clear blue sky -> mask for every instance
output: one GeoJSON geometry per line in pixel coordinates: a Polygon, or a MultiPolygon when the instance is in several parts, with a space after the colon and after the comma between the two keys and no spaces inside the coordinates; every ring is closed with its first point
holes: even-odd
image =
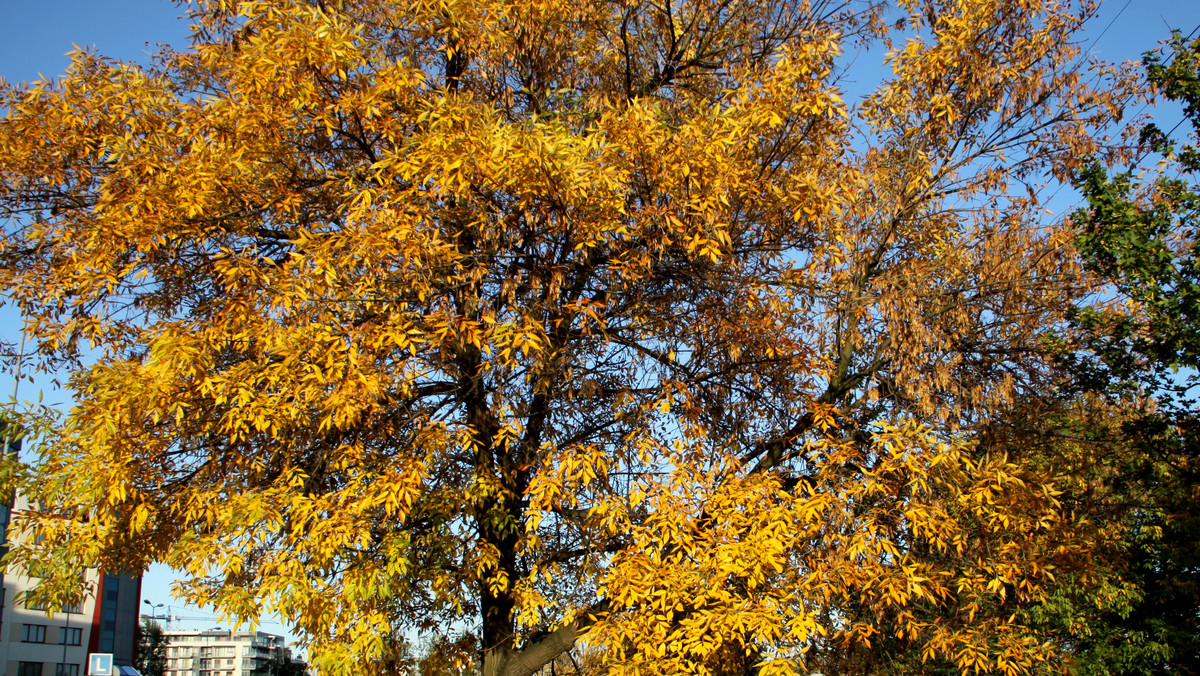
{"type": "MultiPolygon", "coordinates": [[[[180,48],[187,46],[188,30],[181,6],[161,0],[0,0],[0,21],[6,28],[0,43],[0,74],[11,83],[56,76],[64,72],[69,62],[66,55],[76,44],[120,60],[145,61],[161,42],[180,48]]],[[[1188,33],[1200,24],[1200,2],[1193,0],[1106,0],[1086,39],[1093,40],[1092,52],[1109,61],[1139,59],[1142,52],[1154,48],[1174,27],[1188,33]]],[[[143,584],[143,597],[155,603],[173,603],[172,612],[187,617],[212,616],[204,611],[175,605],[170,595],[171,572],[158,565],[147,574],[143,584]]],[[[48,379],[38,378],[33,384],[22,383],[21,400],[37,399],[38,389],[45,391],[47,403],[67,404],[66,396],[50,387],[48,379]]],[[[19,319],[11,307],[0,309],[0,340],[16,340],[19,319]]],[[[215,625],[211,618],[180,622],[177,627],[206,628],[215,625]]],[[[267,620],[261,628],[265,631],[288,634],[281,625],[267,620]]],[[[4,376],[0,396],[7,399],[11,381],[4,376]]]]}

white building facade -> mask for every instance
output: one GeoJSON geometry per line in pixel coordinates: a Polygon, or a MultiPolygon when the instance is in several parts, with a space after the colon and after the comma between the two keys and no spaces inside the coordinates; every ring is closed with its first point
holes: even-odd
{"type": "MultiPolygon", "coordinates": [[[[96,604],[93,597],[81,604],[47,616],[44,610],[14,601],[17,594],[27,590],[34,582],[28,578],[9,574],[4,577],[2,615],[0,615],[0,672],[7,676],[81,676],[86,673],[87,655],[93,628],[96,604]]],[[[95,571],[88,571],[88,582],[95,584],[98,576],[95,571]]]]}
{"type": "MultiPolygon", "coordinates": [[[[88,656],[93,653],[112,653],[114,665],[133,666],[137,642],[140,578],[110,574],[98,569],[87,569],[82,572],[92,592],[79,604],[48,615],[44,608],[21,601],[22,593],[36,585],[38,579],[0,570],[0,676],[82,676],[87,673],[88,656]]],[[[12,517],[28,507],[19,497],[14,508],[0,503],[0,555],[7,549],[8,528],[12,517]]]]}
{"type": "Polygon", "coordinates": [[[275,673],[280,664],[291,661],[290,649],[286,647],[283,637],[262,632],[237,631],[215,629],[199,631],[185,631],[171,630],[163,633],[168,643],[166,676],[257,676],[275,673]]]}

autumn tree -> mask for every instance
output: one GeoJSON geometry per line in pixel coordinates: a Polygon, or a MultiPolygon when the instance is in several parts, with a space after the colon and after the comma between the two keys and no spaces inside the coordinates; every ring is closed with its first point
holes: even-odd
{"type": "MultiPolygon", "coordinates": [[[[802,673],[805,663],[880,673],[900,663],[1017,674],[1058,665],[1059,650],[1017,612],[1046,598],[1062,570],[1086,570],[1096,534],[1057,500],[1055,468],[1018,465],[979,432],[1061,378],[1042,338],[1089,285],[1071,248],[1072,230],[1040,209],[1038,186],[1068,176],[1078,157],[1114,151],[1096,132],[1117,115],[1125,95],[1120,72],[1084,68],[1072,40],[1092,6],[1016,0],[902,2],[897,22],[869,4],[792,0],[568,3],[209,0],[193,7],[194,44],[142,67],[80,52],[62,79],[6,88],[0,96],[0,206],[9,220],[0,245],[0,283],[21,307],[45,368],[67,368],[78,405],[64,418],[29,419],[41,456],[22,472],[23,489],[54,511],[23,522],[42,535],[9,556],[14,567],[83,560],[133,572],[160,561],[180,570],[182,593],[239,621],[277,611],[300,633],[322,674],[377,671],[397,630],[466,626],[484,674],[530,675],[582,640],[617,673],[725,672],[732,663],[762,674],[802,673]],[[886,54],[886,74],[870,93],[846,103],[838,77],[847,62],[886,54]]],[[[51,574],[40,592],[52,603],[72,593],[51,574]]]]}

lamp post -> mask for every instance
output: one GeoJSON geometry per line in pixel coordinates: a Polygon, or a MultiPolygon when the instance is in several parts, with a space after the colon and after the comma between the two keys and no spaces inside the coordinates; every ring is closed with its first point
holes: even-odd
{"type": "MultiPolygon", "coordinates": [[[[15,418],[22,364],[26,343],[26,334],[22,327],[20,346],[14,370],[14,376],[12,392],[13,410],[13,420],[3,422],[4,428],[3,445],[0,449],[0,454],[9,454],[16,422],[15,418]]],[[[15,504],[15,492],[10,496],[0,496],[0,499],[3,503],[2,508],[9,511],[15,504]]],[[[11,512],[4,515],[3,523],[0,523],[0,528],[6,531],[11,517],[11,512]]],[[[4,604],[0,602],[0,629],[2,629],[4,604]]],[[[0,569],[0,590],[4,590],[4,572],[0,569]]],[[[0,542],[7,543],[7,532],[0,533],[0,542]]],[[[14,448],[12,455],[16,455],[14,448]]]]}
{"type": "Polygon", "coordinates": [[[65,606],[63,609],[65,616],[63,633],[62,638],[63,649],[62,656],[62,665],[56,669],[56,676],[66,676],[67,666],[67,649],[70,642],[70,606],[65,606]]]}
{"type": "Polygon", "coordinates": [[[161,603],[155,605],[148,600],[143,600],[143,603],[150,606],[150,610],[149,619],[157,620],[162,619],[168,629],[171,616],[170,609],[170,605],[166,605],[161,603]],[[156,609],[164,608],[165,606],[167,610],[167,614],[164,616],[160,616],[156,614],[156,609]]]}

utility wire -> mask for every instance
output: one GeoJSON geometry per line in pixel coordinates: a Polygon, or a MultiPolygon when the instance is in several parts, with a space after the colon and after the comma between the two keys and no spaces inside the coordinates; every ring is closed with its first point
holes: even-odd
{"type": "MultiPolygon", "coordinates": [[[[1075,62],[1071,67],[1072,70],[1079,68],[1097,44],[1122,15],[1132,2],[1132,0],[1126,0],[1125,3],[1099,34],[1095,36],[1073,61],[1075,62]]],[[[1054,192],[1043,204],[1048,204],[1052,202],[1065,184],[1060,183],[1054,192]]],[[[1041,191],[1048,187],[1048,182],[1034,192],[1034,199],[1037,200],[1040,195],[1041,191]]]]}
{"type": "MultiPolygon", "coordinates": [[[[1187,119],[1185,114],[1172,128],[1165,136],[1169,138],[1187,119]]],[[[1200,30],[1200,25],[1197,25],[1187,37],[1183,41],[1186,47],[1191,40],[1192,36],[1196,34],[1197,30],[1200,30]]],[[[1174,53],[1171,58],[1174,58],[1174,53]]]]}
{"type": "Polygon", "coordinates": [[[1085,50],[1081,54],[1081,58],[1088,54],[1095,45],[1108,31],[1115,23],[1129,6],[1133,0],[1126,0],[1125,4],[1122,7],[1109,23],[1105,27],[1091,42],[1085,50]]]}
{"type": "MultiPolygon", "coordinates": [[[[1107,27],[1088,45],[1088,51],[1090,51],[1107,30],[1111,27],[1130,3],[1128,0],[1118,13],[1109,23],[1107,27]]],[[[1051,204],[1057,195],[1067,184],[1061,182],[1056,189],[1045,202],[1045,204],[1051,204]]],[[[1200,30],[1200,25],[1197,25],[1184,40],[1185,43],[1191,40],[1194,35],[1200,30]]],[[[1133,116],[1135,118],[1141,115],[1144,110],[1149,106],[1150,102],[1146,101],[1133,116]]],[[[1167,134],[1168,138],[1179,127],[1186,118],[1179,121],[1167,134]]],[[[1177,55],[1174,51],[1164,59],[1164,63],[1168,63],[1177,55]]]]}
{"type": "MultiPolygon", "coordinates": [[[[1200,31],[1200,23],[1184,38],[1184,43],[1188,43],[1197,32],[1200,31]]],[[[1143,104],[1133,116],[1135,118],[1140,115],[1150,104],[1149,100],[1143,104]]],[[[1177,55],[1173,49],[1172,53],[1164,59],[1164,63],[1168,63],[1177,55]]],[[[1174,132],[1178,125],[1170,131],[1174,132]]]]}

